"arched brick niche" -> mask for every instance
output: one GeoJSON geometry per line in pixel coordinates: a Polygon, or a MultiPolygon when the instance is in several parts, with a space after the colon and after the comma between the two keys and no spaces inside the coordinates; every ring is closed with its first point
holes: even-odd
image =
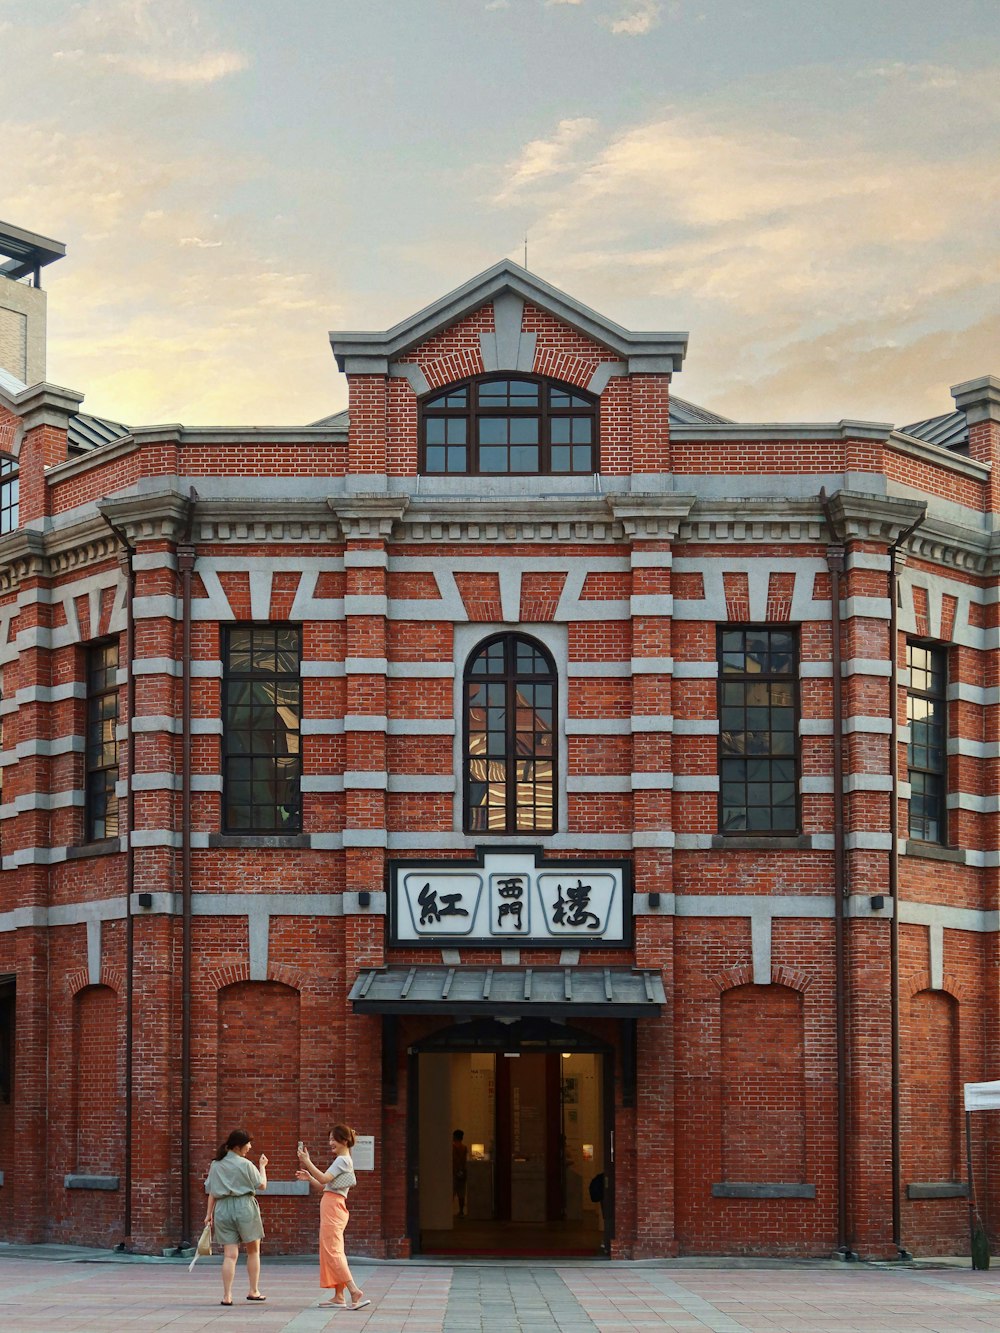
{"type": "Polygon", "coordinates": [[[245,981],[229,984],[218,991],[217,1096],[217,1133],[219,1142],[234,1128],[244,1128],[253,1138],[253,1157],[264,1151],[273,1164],[269,1170],[276,1177],[287,1177],[293,1171],[300,1124],[300,991],[278,981],[245,981]]]}
{"type": "Polygon", "coordinates": [[[112,987],[102,984],[85,986],[74,994],[72,1023],[73,1041],[73,1110],[74,1142],[71,1148],[69,1170],[81,1175],[116,1176],[122,1170],[122,1148],[123,1092],[120,1063],[120,998],[112,987]]]}
{"type": "Polygon", "coordinates": [[[962,1120],[958,998],[943,990],[923,988],[910,995],[902,1042],[903,1052],[902,1088],[903,1092],[904,1140],[903,1176],[905,1181],[939,1182],[960,1181],[964,1174],[962,1159],[961,1126],[962,1120]]]}
{"type": "Polygon", "coordinates": [[[806,1181],[806,1105],[803,994],[785,985],[771,984],[766,986],[738,985],[721,993],[721,1154],[723,1181],[796,1183],[806,1181]]]}

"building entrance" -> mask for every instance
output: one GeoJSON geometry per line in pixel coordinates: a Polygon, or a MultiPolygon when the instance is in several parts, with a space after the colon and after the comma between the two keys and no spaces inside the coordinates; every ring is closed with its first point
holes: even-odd
{"type": "Polygon", "coordinates": [[[417,1078],[416,1197],[412,1211],[415,1247],[424,1253],[533,1254],[599,1255],[606,1244],[605,1185],[609,1168],[604,1088],[605,1055],[577,1050],[453,1051],[419,1053],[414,1058],[417,1078]]]}

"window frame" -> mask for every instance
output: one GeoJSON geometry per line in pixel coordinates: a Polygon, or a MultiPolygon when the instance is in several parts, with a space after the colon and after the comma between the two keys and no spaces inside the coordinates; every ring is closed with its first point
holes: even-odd
{"type": "MultiPolygon", "coordinates": [[[[469,837],[551,837],[556,833],[559,821],[558,742],[559,715],[558,710],[559,685],[556,661],[547,646],[532,636],[516,631],[499,631],[479,640],[467,654],[461,680],[462,738],[462,830],[469,837]],[[471,683],[497,683],[498,677],[488,675],[472,676],[472,666],[493,643],[504,643],[505,731],[504,765],[505,769],[505,820],[503,829],[472,827],[472,811],[484,808],[470,803],[471,760],[485,756],[473,756],[470,747],[471,732],[468,688],[471,683]],[[516,735],[516,693],[518,680],[538,684],[549,684],[552,689],[551,712],[552,745],[550,758],[552,778],[551,824],[547,830],[519,828],[517,824],[516,735]],[[516,669],[516,645],[518,641],[525,643],[545,661],[549,672],[543,676],[519,675],[516,669]]],[[[530,759],[536,763],[540,755],[534,751],[530,759]]]]}
{"type": "Polygon", "coordinates": [[[0,451],[0,536],[6,535],[17,530],[19,526],[19,460],[10,453],[0,451]]]}
{"type": "Polygon", "coordinates": [[[948,742],[949,736],[949,712],[948,703],[949,657],[947,645],[915,637],[907,637],[906,642],[906,665],[908,678],[906,692],[906,718],[909,735],[907,746],[907,781],[910,791],[907,807],[907,840],[930,846],[950,847],[948,798],[949,790],[948,742]],[[940,769],[925,768],[912,763],[913,746],[910,702],[911,698],[920,698],[939,705],[942,734],[941,753],[942,757],[940,769]],[[940,834],[939,838],[929,838],[912,832],[913,792],[912,775],[914,771],[940,779],[940,790],[935,801],[936,813],[940,834]],[[915,689],[913,685],[913,667],[910,655],[911,649],[919,649],[938,659],[940,665],[941,691],[915,689]]]}
{"type": "Polygon", "coordinates": [[[443,478],[481,476],[490,478],[512,476],[589,477],[600,471],[600,397],[578,387],[551,377],[507,371],[468,377],[450,384],[435,387],[418,400],[418,472],[422,475],[443,478]],[[539,468],[526,471],[482,471],[479,466],[479,449],[477,424],[480,419],[509,419],[539,419],[539,468]],[[426,423],[429,419],[464,419],[467,423],[466,434],[467,468],[462,471],[427,471],[426,423]],[[590,419],[591,423],[590,468],[584,471],[553,471],[551,465],[551,421],[560,418],[590,419]],[[511,381],[537,384],[540,390],[538,407],[480,407],[479,392],[482,385],[511,381]],[[580,397],[587,401],[587,408],[551,408],[548,397],[553,389],[580,397]],[[468,404],[461,408],[433,407],[434,400],[463,390],[468,392],[468,404]]]}
{"type": "MultiPolygon", "coordinates": [[[[302,792],[303,760],[302,750],[303,694],[302,660],[303,640],[302,625],[297,622],[267,622],[245,621],[222,626],[221,644],[222,674],[220,706],[222,729],[220,753],[222,784],[220,819],[220,829],[223,835],[246,837],[270,837],[301,834],[304,825],[302,792]],[[283,825],[259,826],[230,824],[229,815],[230,761],[279,757],[273,750],[270,756],[249,750],[233,753],[230,748],[232,729],[227,724],[229,685],[232,681],[290,683],[294,681],[298,689],[298,734],[297,816],[283,825]],[[290,672],[234,671],[231,666],[231,635],[245,631],[275,633],[282,631],[294,631],[297,642],[297,672],[290,672]]],[[[251,813],[259,807],[251,800],[248,807],[251,813]]]]}
{"type": "MultiPolygon", "coordinates": [[[[716,819],[718,834],[724,838],[766,839],[799,837],[802,833],[801,647],[800,626],[782,622],[741,623],[725,622],[716,625],[716,661],[718,670],[716,700],[719,729],[716,751],[717,757],[718,791],[716,819]],[[749,683],[772,682],[788,682],[791,686],[794,717],[793,749],[789,756],[776,755],[771,748],[766,755],[746,756],[767,759],[790,758],[794,768],[794,823],[792,828],[742,829],[725,828],[724,761],[738,756],[723,753],[724,729],[722,725],[724,684],[734,681],[749,683]],[[792,637],[794,661],[790,673],[724,673],[723,634],[734,632],[786,633],[792,637]]],[[[766,807],[773,812],[775,806],[766,807]]]]}
{"type": "Polygon", "coordinates": [[[98,842],[119,837],[121,832],[121,810],[116,788],[120,773],[121,759],[117,731],[121,719],[120,688],[117,682],[117,673],[120,668],[120,646],[117,638],[108,638],[86,645],[84,665],[85,681],[84,794],[84,843],[98,842]],[[104,742],[97,748],[92,741],[92,727],[111,720],[114,749],[114,764],[103,762],[104,742]],[[95,663],[98,654],[105,654],[110,649],[114,649],[114,665],[105,660],[99,669],[105,673],[114,670],[115,683],[96,690],[91,684],[97,671],[95,663]],[[114,717],[103,716],[100,710],[101,701],[114,698],[114,717]],[[99,827],[96,801],[99,787],[105,801],[99,827]],[[108,830],[109,810],[113,810],[113,831],[108,830]],[[100,749],[100,762],[94,762],[95,752],[100,749]],[[109,775],[113,775],[109,785],[109,775]]]}

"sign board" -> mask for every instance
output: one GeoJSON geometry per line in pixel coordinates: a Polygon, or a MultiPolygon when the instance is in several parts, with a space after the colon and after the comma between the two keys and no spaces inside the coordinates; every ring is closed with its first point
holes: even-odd
{"type": "Polygon", "coordinates": [[[442,946],[561,946],[572,947],[629,945],[632,925],[630,863],[619,860],[545,860],[539,847],[479,847],[475,861],[390,861],[389,918],[391,944],[398,945],[420,943],[442,946]]]}
{"type": "Polygon", "coordinates": [[[982,1083],[964,1083],[964,1103],[966,1111],[1000,1109],[1000,1080],[982,1083]]]}
{"type": "Polygon", "coordinates": [[[351,1152],[351,1156],[355,1171],[373,1171],[375,1164],[375,1139],[373,1135],[357,1135],[351,1152]]]}

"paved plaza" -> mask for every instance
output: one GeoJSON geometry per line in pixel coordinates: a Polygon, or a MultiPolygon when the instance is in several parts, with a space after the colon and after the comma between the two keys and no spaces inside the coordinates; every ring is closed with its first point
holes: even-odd
{"type": "Polygon", "coordinates": [[[269,1298],[263,1305],[248,1304],[242,1258],[231,1310],[220,1306],[219,1258],[200,1261],[192,1274],[182,1261],[112,1261],[106,1254],[53,1247],[0,1247],[0,1327],[7,1333],[122,1333],[132,1330],[237,1330],[250,1333],[314,1333],[343,1326],[369,1333],[544,1333],[548,1330],[612,1333],[659,1329],[690,1333],[964,1333],[1000,1330],[1000,1272],[976,1273],[957,1267],[896,1268],[832,1263],[705,1266],[681,1261],[666,1264],[586,1263],[354,1263],[354,1274],[373,1303],[361,1312],[318,1309],[317,1265],[303,1260],[265,1260],[261,1286],[269,1298]]]}

